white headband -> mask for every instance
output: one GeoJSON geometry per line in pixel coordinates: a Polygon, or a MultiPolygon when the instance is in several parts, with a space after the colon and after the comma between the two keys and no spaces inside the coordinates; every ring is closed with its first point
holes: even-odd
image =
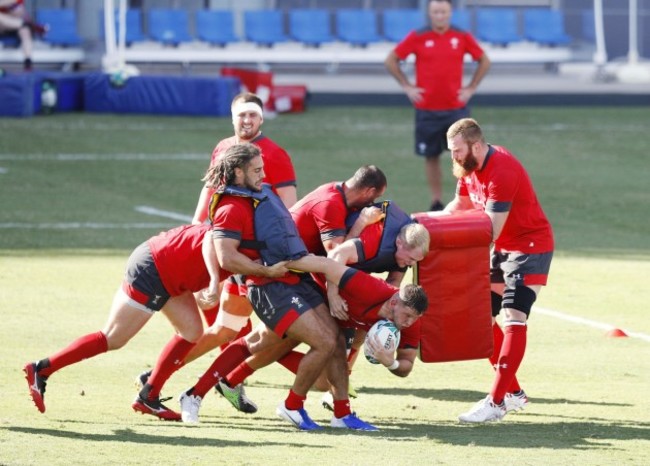
{"type": "Polygon", "coordinates": [[[258,114],[263,118],[263,112],[261,107],[257,103],[253,102],[237,102],[232,108],[232,117],[235,118],[243,113],[250,112],[254,112],[258,114]]]}

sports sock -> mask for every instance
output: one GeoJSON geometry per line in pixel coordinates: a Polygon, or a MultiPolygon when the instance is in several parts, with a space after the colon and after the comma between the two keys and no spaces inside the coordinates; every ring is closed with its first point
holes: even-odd
{"type": "Polygon", "coordinates": [[[504,334],[504,339],[500,355],[498,360],[495,380],[490,394],[497,405],[502,402],[505,395],[511,384],[525,353],[527,330],[527,325],[511,325],[506,324],[504,334]]]}
{"type": "Polygon", "coordinates": [[[343,400],[334,400],[334,416],[339,419],[348,415],[351,414],[351,410],[350,403],[349,399],[345,399],[343,400]]]}
{"type": "Polygon", "coordinates": [[[88,334],[77,339],[63,349],[48,358],[49,363],[39,364],[42,366],[48,366],[38,371],[38,374],[45,377],[49,377],[53,373],[67,366],[95,356],[104,353],[108,351],[108,344],[105,335],[100,331],[94,333],[88,334]]]}
{"type": "Polygon", "coordinates": [[[297,373],[298,367],[305,354],[300,352],[293,350],[278,360],[280,364],[290,371],[295,374],[297,373]]]}
{"type": "Polygon", "coordinates": [[[196,344],[186,340],[178,335],[174,335],[170,341],[165,346],[161,352],[151,374],[148,379],[147,384],[151,386],[151,389],[147,395],[148,399],[154,399],[158,397],[163,385],[174,372],[184,365],[184,358],[194,346],[196,344]]]}
{"type": "Polygon", "coordinates": [[[289,394],[285,401],[285,407],[290,410],[298,410],[304,408],[304,401],[306,400],[306,396],[299,395],[295,393],[291,388],[289,394]]]}
{"type": "MultiPolygon", "coordinates": [[[[347,361],[350,362],[352,361],[355,355],[358,351],[359,350],[355,348],[351,348],[347,356],[347,361]]],[[[350,371],[351,373],[351,370],[350,371]]]]}
{"type": "Polygon", "coordinates": [[[255,370],[248,365],[246,361],[241,363],[227,375],[224,379],[228,384],[229,386],[234,387],[238,385],[255,372],[255,370]]]}
{"type": "Polygon", "coordinates": [[[231,342],[225,350],[217,357],[209,368],[201,377],[194,387],[194,394],[203,398],[222,376],[228,375],[233,369],[246,360],[251,353],[248,349],[245,338],[242,337],[231,342]]]}
{"type": "MultiPolygon", "coordinates": [[[[493,331],[493,335],[494,347],[493,353],[489,360],[493,368],[496,370],[496,367],[502,347],[504,336],[503,332],[500,326],[495,322],[492,327],[493,331]]],[[[507,392],[512,393],[522,390],[518,383],[516,376],[515,376],[511,384],[508,388],[507,392]]]]}

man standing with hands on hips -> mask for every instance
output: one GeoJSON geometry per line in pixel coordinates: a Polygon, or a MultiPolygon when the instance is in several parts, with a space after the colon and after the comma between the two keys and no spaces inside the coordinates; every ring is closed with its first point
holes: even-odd
{"type": "Polygon", "coordinates": [[[428,12],[430,26],[411,32],[390,52],[384,62],[387,69],[400,85],[415,108],[415,151],[417,155],[425,157],[425,170],[431,193],[432,202],[430,210],[442,210],[444,206],[442,200],[442,175],[439,159],[441,154],[446,148],[446,131],[453,122],[470,115],[467,104],[490,67],[490,60],[471,33],[451,27],[452,5],[451,0],[430,0],[428,4],[428,12]],[[467,86],[463,86],[463,63],[465,54],[469,54],[478,64],[470,82],[467,86]],[[415,72],[416,82],[412,85],[400,67],[400,62],[406,59],[412,53],[415,57],[415,72]]]}

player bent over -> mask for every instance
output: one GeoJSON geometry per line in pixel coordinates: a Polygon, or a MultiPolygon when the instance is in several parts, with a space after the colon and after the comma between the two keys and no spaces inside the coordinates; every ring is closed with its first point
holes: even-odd
{"type": "MultiPolygon", "coordinates": [[[[166,420],[180,420],[180,415],[162,404],[159,394],[163,384],[181,365],[180,363],[203,333],[203,326],[193,293],[207,287],[210,279],[203,255],[203,242],[209,229],[209,225],[186,225],[161,233],[138,246],[129,257],[124,280],[115,295],[107,322],[102,330],[80,337],[61,350],[43,359],[24,366],[30,394],[36,406],[41,413],[45,412],[44,396],[47,380],[54,373],[70,365],[122,347],[134,337],[158,310],[170,321],[176,333],[160,354],[151,376],[132,404],[134,410],[166,420]]],[[[272,267],[259,266],[257,272],[271,276],[279,276],[287,272],[282,263],[272,267]]],[[[207,243],[212,238],[208,234],[207,243]]]]}
{"type": "MultiPolygon", "coordinates": [[[[276,195],[262,186],[264,165],[258,149],[248,144],[231,146],[220,158],[217,165],[209,170],[208,177],[217,191],[211,202],[210,213],[214,250],[220,270],[247,276],[248,296],[256,313],[265,326],[231,343],[218,357],[196,387],[181,396],[181,405],[199,405],[203,397],[216,383],[219,377],[228,373],[244,358],[279,342],[285,337],[305,343],[310,348],[299,367],[292,387],[286,399],[277,408],[278,415],[303,430],[313,430],[321,427],[312,421],[303,406],[308,391],[323,368],[327,368],[329,376],[341,385],[340,396],[347,396],[347,371],[344,346],[340,342],[341,336],[321,296],[306,278],[292,272],[272,280],[252,277],[260,259],[267,265],[293,259],[298,268],[307,252],[288,211],[276,195]]],[[[343,427],[354,429],[375,429],[349,412],[341,421],[343,427]]]]}

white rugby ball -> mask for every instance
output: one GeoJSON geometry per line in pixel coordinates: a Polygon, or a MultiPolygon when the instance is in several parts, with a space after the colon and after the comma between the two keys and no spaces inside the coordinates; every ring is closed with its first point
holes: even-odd
{"type": "Polygon", "coordinates": [[[364,344],[364,355],[369,362],[373,364],[377,364],[380,362],[374,358],[374,354],[370,354],[367,342],[368,339],[377,336],[383,347],[387,349],[391,347],[391,344],[395,349],[399,345],[400,337],[400,332],[392,321],[383,319],[376,322],[368,331],[366,335],[366,344],[364,344]]]}

